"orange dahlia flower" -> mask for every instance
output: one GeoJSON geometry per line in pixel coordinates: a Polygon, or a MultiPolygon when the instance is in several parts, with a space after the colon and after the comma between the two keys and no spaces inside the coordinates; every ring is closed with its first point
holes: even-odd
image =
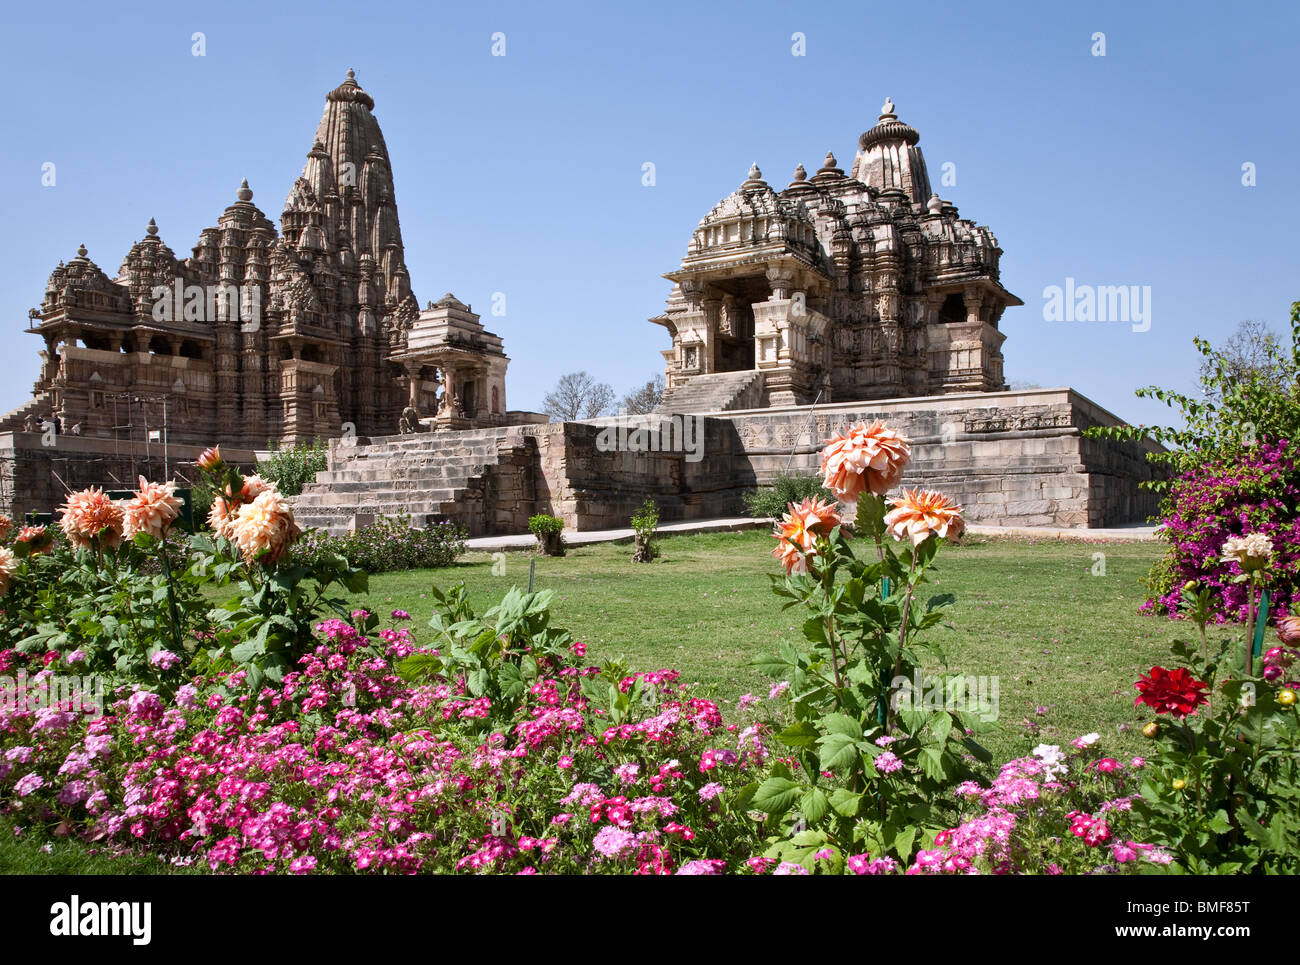
{"type": "Polygon", "coordinates": [[[149,482],[141,475],[136,496],[123,506],[123,537],[130,540],[138,533],[147,533],[159,539],[163,538],[167,530],[180,513],[182,506],[181,500],[174,495],[176,487],[172,481],[162,484],[149,482]]]}
{"type": "Polygon", "coordinates": [[[208,518],[208,523],[211,529],[218,535],[228,539],[233,539],[231,528],[239,509],[242,504],[226,496],[218,495],[214,497],[208,518]]]}
{"type": "Polygon", "coordinates": [[[822,501],[816,497],[803,499],[799,504],[789,503],[787,512],[772,534],[779,542],[772,555],[780,561],[788,574],[807,573],[806,556],[815,554],[816,537],[827,535],[842,522],[834,504],[822,501]]]}
{"type": "Polygon", "coordinates": [[[82,491],[69,494],[67,501],[61,508],[62,514],[60,525],[63,531],[73,545],[81,549],[116,546],[121,541],[123,524],[123,511],[121,506],[110,498],[99,487],[91,487],[82,491]]]}
{"type": "Polygon", "coordinates": [[[30,545],[30,555],[38,555],[50,552],[53,542],[53,534],[47,531],[46,526],[42,525],[22,526],[15,538],[15,544],[22,543],[30,545]]]}
{"type": "Polygon", "coordinates": [[[276,489],[275,484],[256,474],[252,474],[243,478],[243,486],[240,496],[245,503],[252,503],[258,495],[269,489],[276,489]]]}
{"type": "Polygon", "coordinates": [[[286,499],[272,486],[268,486],[253,501],[239,508],[238,513],[230,524],[231,538],[239,548],[246,561],[272,563],[279,559],[303,531],[294,522],[292,510],[286,499]]]}
{"type": "Polygon", "coordinates": [[[7,595],[18,566],[18,561],[14,553],[7,548],[0,547],[0,597],[7,595]]]}
{"type": "Polygon", "coordinates": [[[899,541],[910,536],[913,546],[917,546],[933,533],[943,538],[959,535],[964,529],[964,521],[961,516],[961,508],[942,494],[934,491],[904,490],[903,496],[892,499],[890,504],[896,507],[884,516],[885,524],[899,541]]]}
{"type": "Polygon", "coordinates": [[[823,484],[845,502],[855,502],[865,490],[882,496],[898,483],[910,458],[910,444],[908,439],[876,420],[869,427],[863,422],[828,440],[822,454],[823,484]]]}
{"type": "Polygon", "coordinates": [[[8,515],[0,514],[0,541],[5,540],[13,530],[14,526],[13,520],[8,515]]]}

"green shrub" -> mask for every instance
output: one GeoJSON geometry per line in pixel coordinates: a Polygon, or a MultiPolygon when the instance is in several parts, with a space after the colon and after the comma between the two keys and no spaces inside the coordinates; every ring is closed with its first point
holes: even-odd
{"type": "Polygon", "coordinates": [[[635,549],[633,558],[634,562],[651,562],[657,554],[652,541],[659,523],[659,509],[653,498],[647,498],[637,512],[632,516],[630,521],[635,533],[635,549]]]}
{"type": "Polygon", "coordinates": [[[562,556],[565,552],[565,548],[562,533],[564,524],[561,518],[545,514],[538,514],[531,517],[529,521],[529,529],[538,541],[537,547],[539,551],[548,556],[562,556]]]}
{"type": "Polygon", "coordinates": [[[772,486],[758,489],[746,494],[743,498],[746,512],[751,516],[779,518],[786,512],[788,504],[792,502],[796,503],[806,498],[817,497],[834,503],[834,497],[822,484],[821,477],[809,477],[787,474],[782,474],[776,478],[772,486]]]}
{"type": "Polygon", "coordinates": [[[274,451],[268,459],[257,464],[257,472],[263,478],[275,483],[282,494],[286,496],[299,495],[306,484],[313,481],[317,473],[327,469],[327,444],[319,439],[310,444],[300,443],[290,448],[274,451]]]}
{"type": "Polygon", "coordinates": [[[465,549],[466,530],[461,526],[450,522],[438,522],[424,528],[411,528],[406,513],[393,517],[379,517],[374,524],[340,536],[330,535],[320,530],[309,531],[290,551],[293,562],[310,566],[318,559],[335,555],[342,556],[354,566],[369,573],[450,566],[465,549]]]}
{"type": "Polygon", "coordinates": [[[529,521],[529,529],[531,533],[539,538],[549,535],[559,534],[563,529],[564,524],[561,518],[545,514],[538,514],[531,517],[529,521]]]}

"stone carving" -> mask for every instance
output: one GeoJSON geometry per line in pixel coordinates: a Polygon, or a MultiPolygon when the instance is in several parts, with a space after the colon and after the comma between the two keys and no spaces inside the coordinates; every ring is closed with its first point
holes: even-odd
{"type": "Polygon", "coordinates": [[[398,425],[398,430],[399,434],[413,434],[423,431],[423,427],[420,422],[418,412],[412,407],[409,406],[403,409],[398,425]]]}
{"type": "Polygon", "coordinates": [[[965,415],[963,422],[965,431],[971,433],[988,433],[1049,428],[1064,428],[1073,426],[1072,416],[1068,413],[1022,413],[996,416],[988,416],[977,414],[965,415]]]}

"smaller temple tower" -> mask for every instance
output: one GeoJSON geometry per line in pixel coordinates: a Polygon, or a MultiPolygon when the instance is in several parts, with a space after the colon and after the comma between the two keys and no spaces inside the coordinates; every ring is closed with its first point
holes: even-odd
{"type": "Polygon", "coordinates": [[[737,190],[721,201],[698,223],[680,268],[663,276],[674,283],[665,312],[649,320],[666,328],[674,343],[666,352],[667,411],[689,405],[731,409],[740,398],[770,405],[810,404],[1005,389],[999,320],[1006,307],[1023,304],[999,282],[1000,247],[989,230],[959,216],[956,207],[932,192],[916,129],[899,120],[892,101],[887,99],[875,126],[860,135],[856,157],[847,176],[832,151],[810,178],[801,163],[785,190],[773,189],[755,163],[737,190]]]}

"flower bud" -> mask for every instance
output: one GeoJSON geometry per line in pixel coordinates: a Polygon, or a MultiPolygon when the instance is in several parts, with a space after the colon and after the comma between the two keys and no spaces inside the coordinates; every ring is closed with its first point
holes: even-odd
{"type": "Polygon", "coordinates": [[[1289,615],[1277,621],[1276,631],[1279,638],[1285,645],[1294,646],[1300,643],[1300,617],[1289,615]]]}
{"type": "Polygon", "coordinates": [[[1142,729],[1143,736],[1150,739],[1154,739],[1158,735],[1159,729],[1159,724],[1155,721],[1150,721],[1142,729]]]}
{"type": "Polygon", "coordinates": [[[1295,692],[1288,689],[1284,689],[1277,694],[1277,701],[1284,706],[1293,706],[1296,702],[1297,696],[1295,692]]]}
{"type": "Polygon", "coordinates": [[[1182,779],[1175,779],[1172,783],[1173,790],[1180,791],[1186,787],[1186,782],[1182,779]]]}
{"type": "Polygon", "coordinates": [[[202,452],[196,461],[196,464],[200,469],[211,472],[219,470],[224,463],[219,446],[209,448],[202,452]]]}

